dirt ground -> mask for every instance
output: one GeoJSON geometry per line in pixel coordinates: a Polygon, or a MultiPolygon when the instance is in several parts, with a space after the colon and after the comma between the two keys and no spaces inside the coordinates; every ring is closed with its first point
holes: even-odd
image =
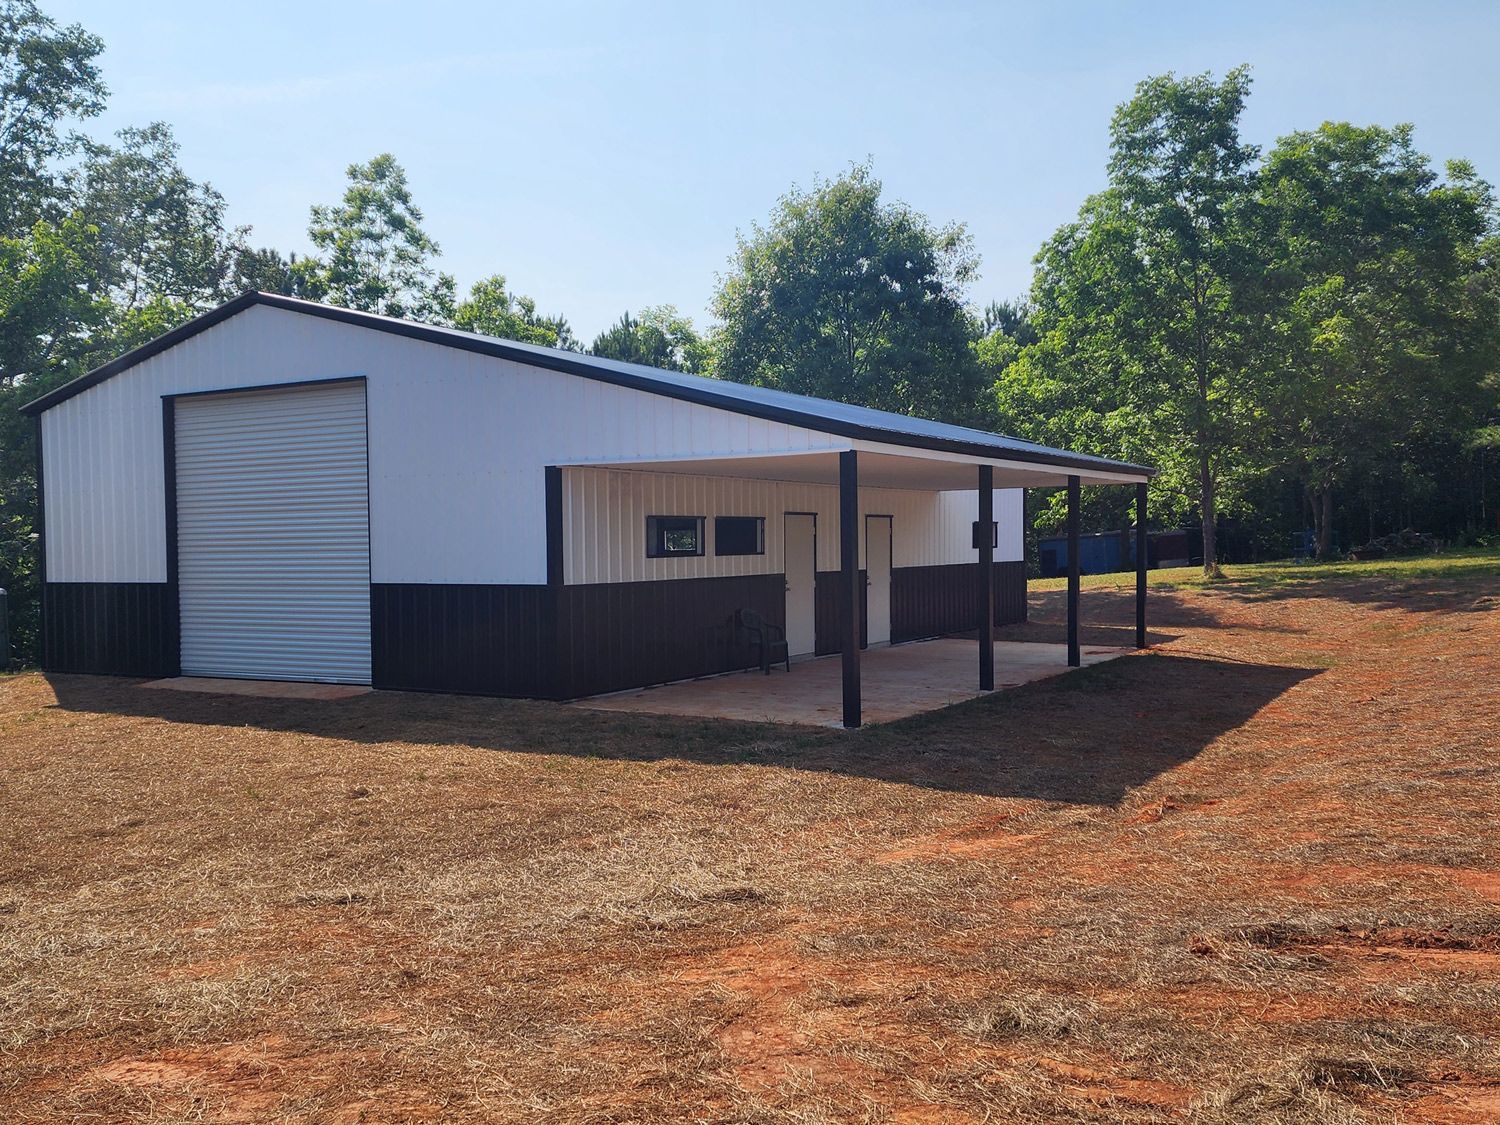
{"type": "MultiPolygon", "coordinates": [[[[1500,1115],[1500,559],[1471,557],[1440,565],[1243,570],[1224,585],[1156,588],[1152,651],[860,734],[596,713],[531,703],[379,693],[329,703],[143,691],[127,680],[26,675],[0,680],[0,1121],[34,1121],[1070,1121],[1479,1121],[1500,1115]]],[[[1132,603],[1106,580],[1085,590],[1086,642],[1118,643],[1132,603]]],[[[1032,622],[1009,637],[1060,639],[1061,594],[1037,587],[1032,622]]]]}

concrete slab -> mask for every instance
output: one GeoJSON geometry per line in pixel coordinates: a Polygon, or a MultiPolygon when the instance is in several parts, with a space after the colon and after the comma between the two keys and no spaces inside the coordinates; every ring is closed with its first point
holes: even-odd
{"type": "MultiPolygon", "coordinates": [[[[590,709],[842,727],[841,659],[831,656],[793,663],[790,673],[779,669],[767,677],[758,671],[734,673],[580,700],[571,705],[590,709]]],[[[979,696],[977,642],[971,639],[942,638],[864,651],[861,661],[863,713],[865,724],[886,722],[933,710],[979,696]]],[[[1066,645],[1003,641],[995,643],[995,674],[997,691],[1068,672],[1066,645]]],[[[1128,648],[1084,647],[1082,657],[1085,667],[1127,654],[1128,648]]]]}
{"type": "Polygon", "coordinates": [[[366,686],[336,684],[201,677],[176,677],[147,682],[139,686],[145,688],[192,692],[227,694],[265,698],[324,701],[344,699],[369,693],[372,689],[366,686]]]}

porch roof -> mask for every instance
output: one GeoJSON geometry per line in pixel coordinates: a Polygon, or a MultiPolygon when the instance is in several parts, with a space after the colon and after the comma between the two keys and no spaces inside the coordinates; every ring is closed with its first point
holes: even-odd
{"type": "Polygon", "coordinates": [[[1084,485],[1117,485],[1143,483],[1150,479],[1151,471],[1114,462],[1109,469],[1084,467],[1059,450],[1060,460],[1052,463],[1040,460],[1017,461],[853,440],[841,448],[700,457],[653,457],[572,461],[562,468],[602,468],[699,476],[717,476],[808,484],[838,485],[840,451],[855,450],[859,455],[859,486],[930,491],[974,490],[977,486],[977,467],[991,465],[995,488],[1067,486],[1069,476],[1077,476],[1084,485]]]}

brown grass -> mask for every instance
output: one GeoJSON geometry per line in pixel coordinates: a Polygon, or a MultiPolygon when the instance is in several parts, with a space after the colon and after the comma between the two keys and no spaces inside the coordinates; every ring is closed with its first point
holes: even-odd
{"type": "MultiPolygon", "coordinates": [[[[595,713],[540,704],[380,693],[338,702],[294,702],[142,691],[128,681],[29,675],[0,680],[0,1121],[385,1121],[471,1119],[589,1121],[1473,1121],[1500,1116],[1500,700],[1494,567],[1420,573],[1367,569],[1154,592],[1155,651],[859,735],[595,713]]],[[[1085,594],[1091,641],[1110,642],[1131,611],[1125,592],[1102,587],[1085,594]]],[[[1019,637],[1058,638],[1059,594],[1043,591],[1019,637]]]]}

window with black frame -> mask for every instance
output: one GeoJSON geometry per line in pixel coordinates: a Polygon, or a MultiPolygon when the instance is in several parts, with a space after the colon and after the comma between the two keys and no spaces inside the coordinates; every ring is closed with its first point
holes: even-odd
{"type": "Polygon", "coordinates": [[[725,556],[763,555],[765,551],[765,517],[721,516],[715,518],[715,555],[725,556]]]}
{"type": "Polygon", "coordinates": [[[646,529],[647,541],[647,557],[654,558],[702,556],[704,552],[704,530],[705,518],[700,516],[648,516],[646,529]]]}

